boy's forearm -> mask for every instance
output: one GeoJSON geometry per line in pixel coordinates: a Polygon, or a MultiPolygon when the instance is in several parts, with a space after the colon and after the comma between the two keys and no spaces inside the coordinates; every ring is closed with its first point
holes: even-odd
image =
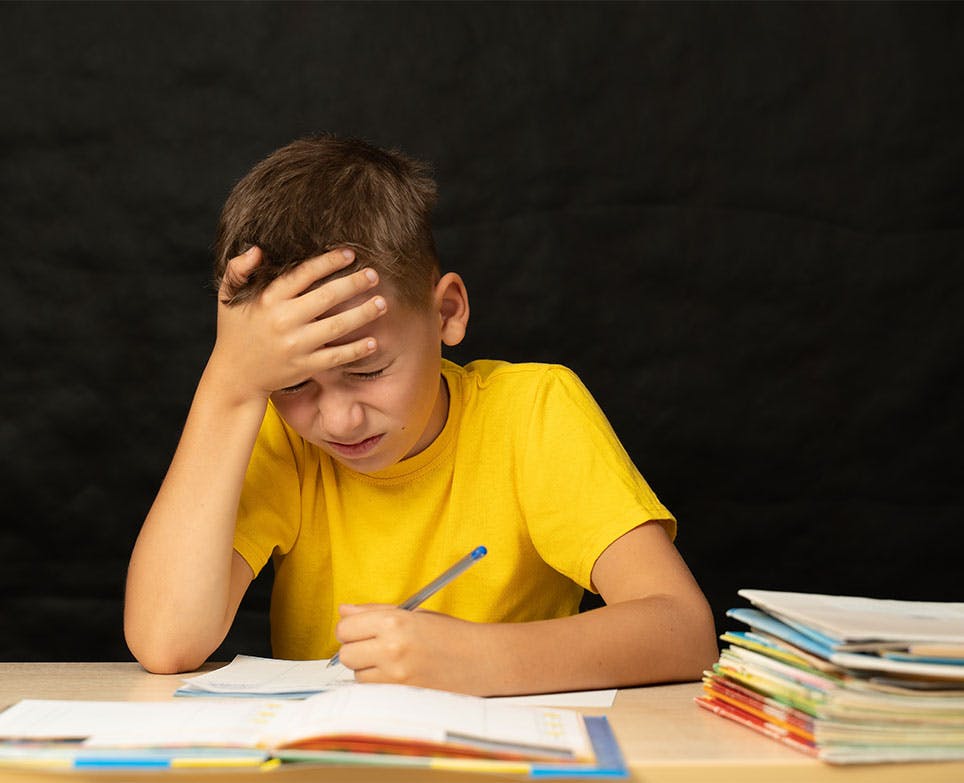
{"type": "Polygon", "coordinates": [[[161,671],[195,669],[219,644],[228,630],[235,607],[229,606],[234,528],[242,483],[267,402],[255,399],[238,400],[225,393],[230,376],[209,364],[201,380],[172,463],[135,544],[128,575],[125,608],[125,633],[132,652],[149,670],[161,671]]]}
{"type": "Polygon", "coordinates": [[[489,695],[548,692],[632,686],[652,683],[697,680],[718,656],[712,614],[702,596],[655,595],[618,603],[566,618],[526,623],[480,626],[483,655],[479,668],[486,680],[482,689],[489,695]]]}

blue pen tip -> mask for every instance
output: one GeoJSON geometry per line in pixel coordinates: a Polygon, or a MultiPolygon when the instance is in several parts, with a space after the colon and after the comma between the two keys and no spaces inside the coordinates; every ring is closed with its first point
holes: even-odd
{"type": "Polygon", "coordinates": [[[487,550],[485,546],[480,546],[471,552],[471,557],[473,560],[478,559],[482,557],[487,554],[487,550]]]}

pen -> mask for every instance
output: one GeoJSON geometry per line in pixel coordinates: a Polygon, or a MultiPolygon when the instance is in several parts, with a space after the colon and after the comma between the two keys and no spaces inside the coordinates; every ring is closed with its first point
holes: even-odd
{"type": "MultiPolygon", "coordinates": [[[[479,546],[458,561],[434,580],[400,604],[397,607],[404,610],[413,610],[464,571],[488,552],[485,546],[479,546]]],[[[329,661],[328,667],[336,665],[339,661],[339,656],[337,652],[329,661]]]]}

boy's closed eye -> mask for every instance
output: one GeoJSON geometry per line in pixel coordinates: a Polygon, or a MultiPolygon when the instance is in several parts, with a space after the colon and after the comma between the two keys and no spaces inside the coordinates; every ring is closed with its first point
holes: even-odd
{"type": "Polygon", "coordinates": [[[345,376],[354,380],[372,380],[380,376],[388,370],[394,362],[394,358],[385,360],[384,356],[372,355],[342,366],[345,376]]]}
{"type": "Polygon", "coordinates": [[[351,378],[361,380],[372,380],[382,375],[387,368],[382,368],[377,370],[364,372],[349,372],[348,374],[351,378]]]}
{"type": "MultiPolygon", "coordinates": [[[[389,361],[387,364],[372,370],[348,370],[344,373],[349,379],[363,381],[368,381],[373,380],[384,374],[393,362],[389,361]]],[[[310,383],[310,378],[297,384],[280,389],[277,393],[282,394],[294,394],[302,390],[310,383]]],[[[354,365],[345,365],[346,369],[354,365]]]]}
{"type": "Polygon", "coordinates": [[[297,384],[280,389],[275,393],[284,395],[297,393],[303,389],[308,385],[309,381],[305,380],[297,384]]]}

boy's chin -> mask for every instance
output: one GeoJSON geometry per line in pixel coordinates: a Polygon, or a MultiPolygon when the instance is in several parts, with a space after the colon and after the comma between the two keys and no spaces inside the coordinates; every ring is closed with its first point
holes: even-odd
{"type": "Polygon", "coordinates": [[[374,473],[390,467],[400,462],[403,457],[394,453],[396,451],[379,447],[387,445],[380,442],[369,454],[355,455],[343,453],[327,444],[323,449],[334,461],[358,473],[374,473]]]}
{"type": "Polygon", "coordinates": [[[381,460],[373,458],[366,460],[348,460],[331,455],[334,460],[341,465],[357,473],[364,474],[374,474],[386,469],[396,464],[400,460],[381,460]]]}
{"type": "Polygon", "coordinates": [[[420,447],[419,442],[410,442],[405,437],[406,433],[388,432],[380,435],[377,440],[366,449],[341,448],[329,442],[315,443],[318,447],[339,464],[356,472],[366,474],[376,473],[391,467],[421,452],[426,447],[420,447]]]}

